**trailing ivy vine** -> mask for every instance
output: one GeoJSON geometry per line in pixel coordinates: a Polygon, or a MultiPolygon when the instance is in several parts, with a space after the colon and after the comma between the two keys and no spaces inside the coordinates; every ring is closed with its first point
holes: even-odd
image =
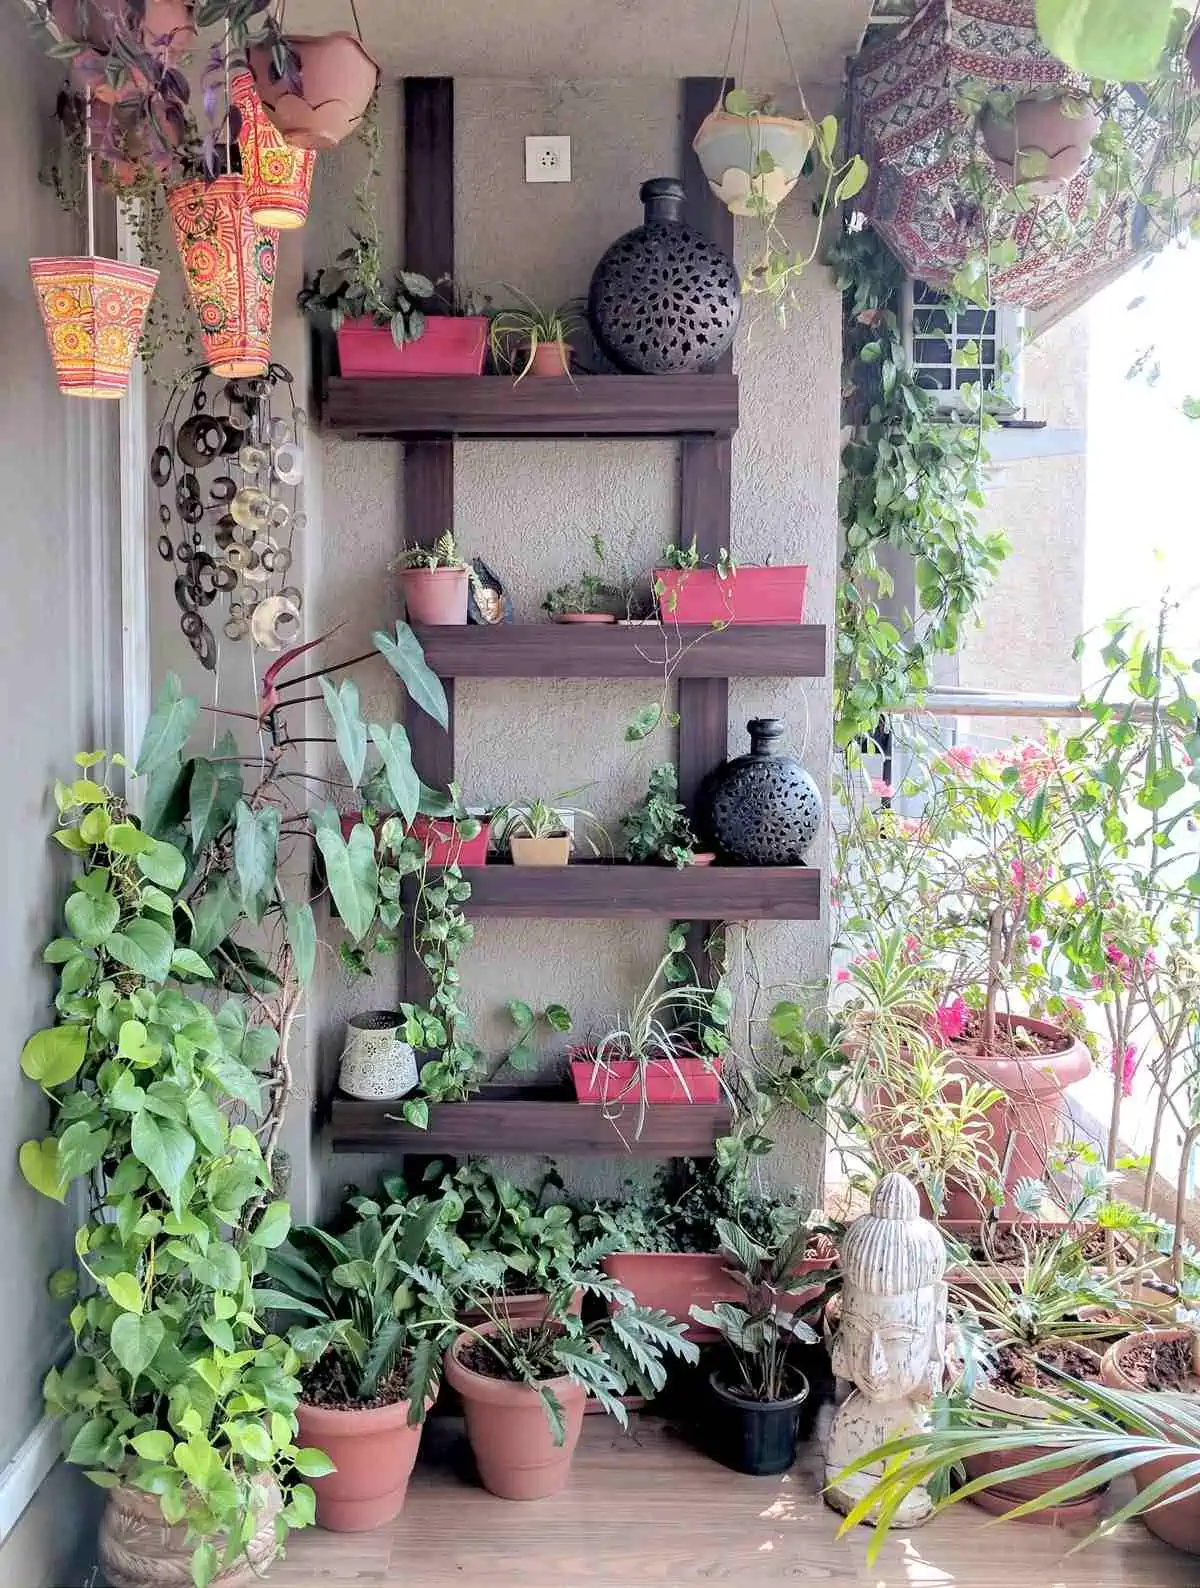
{"type": "Polygon", "coordinates": [[[879,717],[929,686],[934,657],[959,650],[964,622],[974,616],[1009,549],[1005,536],[979,530],[987,455],[984,437],[995,421],[983,409],[977,383],[965,387],[966,412],[962,416],[939,413],[935,397],[919,385],[905,358],[899,300],[905,279],[903,269],[876,234],[869,230],[845,233],[830,249],[829,260],[844,299],[844,395],[850,404],[852,432],[842,451],[838,509],[844,537],[837,592],[834,684],[837,744],[843,748],[876,730],[879,717]],[[880,604],[894,594],[894,581],[880,554],[888,546],[915,559],[916,611],[885,615],[880,604]]]}

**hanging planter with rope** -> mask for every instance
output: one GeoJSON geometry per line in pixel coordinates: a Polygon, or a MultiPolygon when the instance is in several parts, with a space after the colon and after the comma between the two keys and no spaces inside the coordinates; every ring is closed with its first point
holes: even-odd
{"type": "Polygon", "coordinates": [[[94,183],[91,153],[90,95],[85,116],[85,170],[88,252],[84,257],[46,257],[30,259],[30,272],[61,394],[89,398],[118,399],[126,392],[147,311],[158,277],[159,271],[98,256],[95,251],[94,183]]]}
{"type": "Polygon", "coordinates": [[[248,50],[248,62],[262,103],[268,116],[290,146],[321,151],[338,145],[357,128],[375,92],[379,76],[379,65],[365,47],[354,0],[349,0],[355,33],[341,31],[319,36],[285,34],[277,44],[255,44],[248,50]]]}
{"type": "Polygon", "coordinates": [[[288,143],[267,115],[249,71],[238,71],[231,79],[231,99],[241,115],[239,142],[242,171],[247,184],[251,216],[258,226],[286,230],[301,228],[307,219],[316,154],[312,149],[300,148],[288,143]]]}

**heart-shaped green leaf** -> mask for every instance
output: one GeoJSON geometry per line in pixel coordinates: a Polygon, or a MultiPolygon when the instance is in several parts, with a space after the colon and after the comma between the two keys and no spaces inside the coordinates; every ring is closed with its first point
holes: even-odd
{"type": "Polygon", "coordinates": [[[144,1305],[144,1299],[141,1287],[135,1276],[128,1272],[121,1272],[114,1275],[104,1277],[103,1284],[112,1300],[128,1314],[141,1315],[144,1305]]]}
{"type": "Polygon", "coordinates": [[[63,909],[69,929],[80,942],[89,948],[99,946],[117,926],[120,918],[120,904],[112,894],[106,892],[97,897],[77,890],[69,896],[63,909]]]}
{"type": "Polygon", "coordinates": [[[196,701],[183,695],[182,684],[177,674],[169,673],[155,701],[152,713],[144,733],[135,768],[140,776],[168,762],[184,748],[200,711],[196,701]]]}
{"type": "Polygon", "coordinates": [[[280,825],[280,814],[277,808],[269,807],[255,811],[244,801],[239,801],[235,815],[234,857],[242,906],[250,917],[257,922],[261,920],[267,896],[275,881],[277,843],[280,825]]]}
{"type": "Polygon", "coordinates": [[[60,1177],[57,1159],[57,1141],[52,1136],[41,1141],[27,1141],[20,1147],[18,1156],[19,1166],[26,1181],[41,1194],[62,1203],[65,1197],[65,1184],[60,1177]]]}
{"type": "Polygon", "coordinates": [[[286,1237],[291,1226],[291,1217],[289,1205],[286,1201],[276,1201],[267,1205],[250,1236],[252,1242],[261,1247],[271,1249],[280,1245],[286,1237]]]}
{"type": "Polygon", "coordinates": [[[388,786],[397,810],[403,818],[406,826],[411,826],[418,809],[420,794],[420,780],[413,766],[409,739],[404,727],[394,723],[385,731],[379,724],[371,723],[370,735],[381,756],[387,775],[388,786]]]}
{"type": "Polygon", "coordinates": [[[359,823],[353,828],[348,842],[342,838],[336,811],[330,821],[327,812],[316,818],[316,840],[325,863],[327,879],[334,903],[347,930],[355,942],[361,941],[370,928],[375,917],[378,894],[378,874],[373,833],[365,823],[359,823]]]}
{"type": "Polygon", "coordinates": [[[1085,77],[1120,82],[1145,82],[1156,76],[1171,30],[1175,0],[1037,0],[1036,14],[1039,33],[1048,50],[1085,77]]]}
{"type": "Polygon", "coordinates": [[[72,1078],[79,1070],[85,1058],[87,1043],[87,1029],[80,1025],[61,1025],[39,1031],[29,1038],[22,1051],[20,1063],[26,1076],[46,1088],[53,1088],[72,1078]]]}
{"type": "Polygon", "coordinates": [[[312,910],[308,904],[289,901],[285,905],[285,917],[288,940],[293,956],[296,977],[301,986],[306,986],[311,979],[315,967],[316,953],[316,929],[312,910]]]}
{"type": "Polygon", "coordinates": [[[106,952],[113,958],[149,981],[159,983],[165,981],[169,975],[174,944],[172,935],[158,922],[143,918],[138,918],[128,922],[123,931],[112,933],[105,945],[106,952]]]}
{"type": "Polygon", "coordinates": [[[182,884],[186,871],[185,857],[175,845],[159,840],[151,840],[152,848],[139,853],[136,862],[143,875],[162,888],[174,891],[182,884]]]}
{"type": "Polygon", "coordinates": [[[165,1327],[162,1319],[156,1315],[137,1316],[128,1310],[114,1323],[110,1337],[113,1351],[132,1379],[136,1380],[151,1364],[165,1336],[165,1327]]]}
{"type": "Polygon", "coordinates": [[[179,1206],[183,1179],[192,1162],[195,1152],[195,1139],[186,1127],[169,1119],[159,1119],[146,1109],[132,1116],[131,1143],[134,1154],[149,1170],[175,1207],[179,1206]]]}

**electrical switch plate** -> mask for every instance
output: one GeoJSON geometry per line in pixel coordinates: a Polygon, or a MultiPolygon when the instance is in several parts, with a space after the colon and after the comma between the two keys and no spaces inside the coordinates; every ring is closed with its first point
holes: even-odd
{"type": "Polygon", "coordinates": [[[531,183],[571,181],[571,141],[569,136],[546,135],[525,137],[526,182],[531,183]]]}

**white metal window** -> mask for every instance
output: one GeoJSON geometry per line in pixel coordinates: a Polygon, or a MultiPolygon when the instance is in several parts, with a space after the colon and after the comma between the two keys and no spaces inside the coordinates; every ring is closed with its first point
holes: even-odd
{"type": "Polygon", "coordinates": [[[982,309],[971,306],[954,309],[942,293],[922,282],[910,280],[906,285],[904,307],[906,345],[910,361],[919,383],[938,395],[940,406],[950,410],[961,406],[961,388],[979,382],[1010,412],[1021,406],[1021,353],[1023,310],[1001,306],[982,309]],[[977,352],[977,361],[962,362],[961,355],[973,344],[977,352]]]}

